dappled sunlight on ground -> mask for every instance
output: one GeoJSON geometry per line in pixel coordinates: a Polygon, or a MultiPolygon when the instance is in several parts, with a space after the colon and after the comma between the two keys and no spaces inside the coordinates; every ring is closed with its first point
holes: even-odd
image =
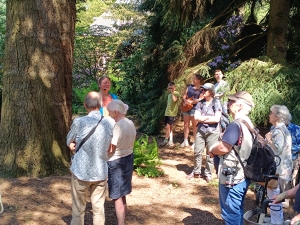
{"type": "MultiPolygon", "coordinates": [[[[155,225],[159,224],[168,225],[191,225],[195,224],[208,225],[221,225],[225,223],[221,220],[218,193],[218,180],[214,173],[214,180],[208,184],[205,180],[200,178],[186,179],[186,175],[192,171],[193,165],[193,150],[187,147],[183,148],[178,147],[181,142],[183,137],[182,130],[182,121],[176,128],[174,140],[177,145],[177,147],[171,149],[164,147],[159,149],[162,164],[161,168],[164,172],[163,176],[154,179],[137,176],[134,172],[133,181],[133,192],[127,196],[128,212],[126,220],[126,224],[131,225],[137,225],[141,224],[150,225],[155,225]]],[[[40,179],[23,177],[16,179],[4,179],[0,180],[0,189],[4,206],[4,213],[0,215],[0,225],[20,225],[24,224],[37,225],[63,225],[70,224],[71,218],[71,196],[70,175],[58,177],[48,177],[40,179]]],[[[116,219],[113,201],[108,198],[105,204],[106,216],[106,225],[116,225],[116,219]]],[[[247,210],[255,208],[255,196],[253,190],[248,190],[245,202],[245,210],[247,210]]],[[[92,213],[91,204],[87,203],[85,219],[85,225],[92,225],[92,213]]],[[[292,215],[292,207],[284,212],[292,215]]],[[[205,153],[203,156],[203,168],[205,161],[205,153]]],[[[159,138],[158,143],[164,139],[159,138]]]]}

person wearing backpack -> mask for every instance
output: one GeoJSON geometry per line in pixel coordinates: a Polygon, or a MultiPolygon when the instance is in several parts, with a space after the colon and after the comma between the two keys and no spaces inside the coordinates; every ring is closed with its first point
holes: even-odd
{"type": "MultiPolygon", "coordinates": [[[[272,199],[281,192],[291,189],[290,182],[292,177],[293,163],[292,161],[291,146],[292,145],[291,136],[285,124],[289,123],[291,116],[287,107],[283,105],[274,105],[270,107],[269,121],[272,125],[271,131],[265,135],[268,144],[272,149],[274,151],[275,155],[279,156],[280,160],[277,160],[277,164],[276,173],[279,175],[278,180],[278,184],[276,188],[267,188],[267,194],[269,199],[272,199]]],[[[271,218],[266,217],[264,220],[264,225],[278,225],[283,223],[283,216],[282,203],[280,203],[278,207],[270,208],[270,212],[271,218]]]]}
{"type": "MultiPolygon", "coordinates": [[[[194,155],[194,168],[191,174],[187,175],[186,179],[196,178],[201,178],[202,153],[206,146],[210,147],[216,142],[217,142],[220,135],[220,127],[219,123],[220,121],[222,108],[219,100],[214,98],[214,85],[210,83],[205,83],[202,87],[203,91],[203,95],[204,99],[199,102],[196,106],[195,116],[195,120],[198,122],[195,142],[194,155]]],[[[205,180],[209,183],[212,178],[213,162],[213,158],[210,158],[208,153],[206,157],[205,180]]]]}
{"type": "Polygon", "coordinates": [[[229,100],[228,105],[229,110],[233,117],[234,121],[229,124],[223,134],[222,139],[209,148],[210,157],[220,156],[220,162],[218,175],[219,179],[219,195],[221,210],[221,215],[226,225],[243,225],[244,204],[244,200],[248,187],[252,181],[245,177],[243,168],[236,155],[235,150],[239,155],[242,162],[245,163],[250,154],[254,140],[247,126],[243,123],[238,124],[237,120],[245,120],[251,128],[254,128],[253,124],[248,116],[254,106],[252,97],[247,91],[240,91],[232,95],[228,95],[229,100]]]}

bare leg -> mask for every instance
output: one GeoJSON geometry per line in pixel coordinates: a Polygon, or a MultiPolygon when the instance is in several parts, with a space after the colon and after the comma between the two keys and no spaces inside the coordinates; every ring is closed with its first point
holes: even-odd
{"type": "Polygon", "coordinates": [[[194,141],[195,142],[197,131],[197,125],[198,121],[194,119],[194,116],[191,116],[190,118],[192,122],[193,129],[193,133],[194,141]]]}
{"type": "Polygon", "coordinates": [[[127,208],[126,197],[126,196],[121,197],[123,198],[116,199],[114,200],[116,213],[117,218],[118,222],[118,225],[125,225],[125,216],[127,208]]]}
{"type": "Polygon", "coordinates": [[[166,124],[166,129],[165,127],[166,132],[165,139],[168,140],[170,135],[170,130],[171,132],[170,125],[168,124],[166,124]]]}
{"type": "Polygon", "coordinates": [[[169,142],[173,142],[173,136],[172,127],[174,126],[170,125],[169,124],[170,128],[169,141],[169,142]]]}
{"type": "Polygon", "coordinates": [[[184,140],[188,140],[189,130],[190,120],[190,116],[188,115],[183,115],[184,123],[184,140]]]}

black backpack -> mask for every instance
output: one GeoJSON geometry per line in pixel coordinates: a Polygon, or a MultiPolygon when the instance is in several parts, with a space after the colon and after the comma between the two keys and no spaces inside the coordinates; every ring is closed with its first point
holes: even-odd
{"type": "MultiPolygon", "coordinates": [[[[222,114],[220,120],[220,124],[222,131],[223,132],[226,128],[230,122],[228,113],[227,111],[221,103],[222,109],[222,114]]],[[[216,111],[215,108],[215,103],[217,98],[213,98],[212,103],[212,108],[215,114],[216,111]]],[[[200,108],[202,112],[203,107],[203,103],[201,100],[201,103],[200,108]]]]}
{"type": "Polygon", "coordinates": [[[275,175],[276,171],[277,164],[276,163],[275,158],[279,158],[278,166],[280,163],[280,157],[276,156],[270,146],[266,142],[264,138],[259,134],[259,130],[256,128],[251,128],[247,122],[243,120],[234,120],[239,126],[241,130],[240,138],[242,138],[242,134],[241,123],[243,123],[248,129],[252,135],[253,139],[253,143],[250,155],[246,161],[246,166],[242,163],[241,159],[235,149],[234,150],[236,155],[244,170],[245,177],[250,179],[256,182],[265,182],[264,175],[275,175]]]}

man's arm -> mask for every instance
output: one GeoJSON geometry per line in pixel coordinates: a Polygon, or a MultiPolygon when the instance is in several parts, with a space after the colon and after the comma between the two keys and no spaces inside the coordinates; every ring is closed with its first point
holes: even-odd
{"type": "Polygon", "coordinates": [[[71,144],[71,148],[70,145],[70,144],[75,143],[75,139],[78,131],[79,124],[77,119],[78,118],[74,119],[69,132],[67,135],[67,146],[70,147],[71,149],[72,145],[71,144]]]}
{"type": "Polygon", "coordinates": [[[220,141],[218,142],[212,146],[209,150],[210,156],[219,155],[223,155],[231,151],[232,147],[233,146],[223,141],[220,141]]]}
{"type": "Polygon", "coordinates": [[[240,136],[240,128],[238,124],[234,122],[233,122],[229,124],[229,125],[226,129],[222,137],[222,140],[216,143],[209,148],[209,152],[211,156],[216,155],[223,155],[230,152],[231,151],[233,146],[237,144],[240,136]]]}
{"type": "Polygon", "coordinates": [[[74,119],[69,132],[67,136],[67,145],[69,148],[71,152],[71,154],[75,154],[76,147],[76,143],[75,139],[77,134],[78,126],[79,126],[76,119],[74,119]]]}

